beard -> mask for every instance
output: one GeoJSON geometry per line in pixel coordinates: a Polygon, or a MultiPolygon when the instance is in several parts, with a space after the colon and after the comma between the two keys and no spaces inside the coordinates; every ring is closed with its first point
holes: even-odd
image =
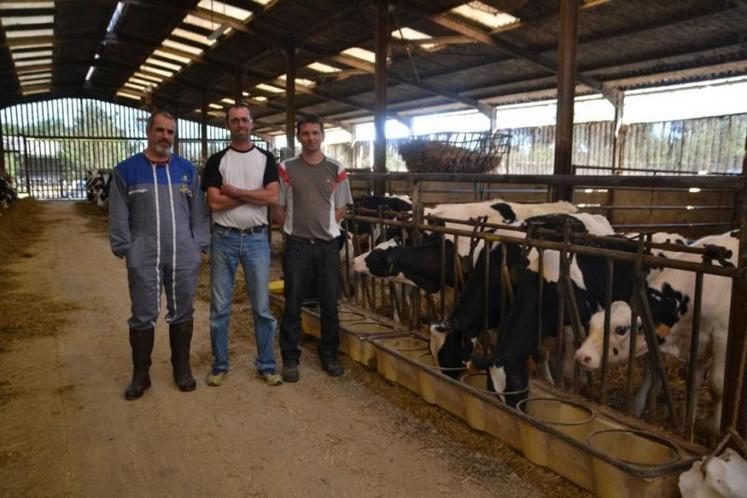
{"type": "Polygon", "coordinates": [[[152,145],[153,150],[160,155],[167,155],[171,152],[172,144],[165,145],[161,143],[157,142],[153,142],[152,145]]]}

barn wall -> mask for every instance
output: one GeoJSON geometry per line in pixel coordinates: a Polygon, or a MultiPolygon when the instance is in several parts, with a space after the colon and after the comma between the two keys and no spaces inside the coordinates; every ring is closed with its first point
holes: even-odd
{"type": "MultiPolygon", "coordinates": [[[[635,123],[621,127],[621,169],[644,169],[653,171],[631,171],[625,174],[645,174],[707,171],[711,173],[740,173],[744,151],[744,143],[747,132],[747,113],[685,120],[650,123],[635,123]]],[[[503,174],[553,174],[555,126],[541,126],[499,130],[512,135],[510,154],[504,158],[497,172],[503,174]]],[[[579,123],[574,126],[574,144],[573,161],[577,174],[605,174],[612,163],[612,146],[613,122],[601,122],[579,123]]],[[[350,146],[332,146],[328,149],[332,157],[339,157],[355,168],[369,168],[372,163],[372,142],[357,142],[350,146]]],[[[387,142],[387,170],[392,171],[407,171],[406,165],[397,152],[397,145],[405,139],[395,139],[387,142]]]]}

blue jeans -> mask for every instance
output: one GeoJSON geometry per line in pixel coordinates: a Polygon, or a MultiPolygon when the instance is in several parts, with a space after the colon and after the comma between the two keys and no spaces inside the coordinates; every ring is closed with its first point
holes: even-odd
{"type": "Polygon", "coordinates": [[[257,352],[255,366],[259,371],[274,370],[276,366],[274,357],[273,344],[276,327],[276,321],[270,310],[268,289],[270,266],[270,250],[266,228],[255,234],[242,234],[215,226],[211,240],[211,299],[210,322],[211,342],[214,358],[213,371],[229,371],[228,339],[235,275],[238,264],[241,263],[244,271],[246,288],[250,298],[253,311],[257,352]]]}
{"type": "Polygon", "coordinates": [[[327,242],[318,241],[310,242],[288,236],[286,239],[285,252],[283,261],[285,308],[280,328],[280,344],[283,364],[298,364],[300,357],[299,341],[301,329],[300,318],[302,303],[309,283],[315,281],[316,285],[315,291],[319,299],[321,319],[321,338],[319,346],[319,355],[324,360],[336,357],[339,346],[339,324],[337,307],[339,280],[339,247],[337,238],[327,242]]]}

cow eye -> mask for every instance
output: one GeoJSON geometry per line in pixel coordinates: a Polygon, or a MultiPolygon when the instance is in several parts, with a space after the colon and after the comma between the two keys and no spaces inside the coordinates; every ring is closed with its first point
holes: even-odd
{"type": "Polygon", "coordinates": [[[620,335],[625,335],[627,332],[629,328],[629,327],[623,325],[619,325],[615,327],[615,334],[620,335]]]}

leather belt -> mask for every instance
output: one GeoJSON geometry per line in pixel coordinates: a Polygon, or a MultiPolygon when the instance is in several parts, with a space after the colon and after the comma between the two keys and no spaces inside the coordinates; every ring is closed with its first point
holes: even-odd
{"type": "Polygon", "coordinates": [[[215,226],[229,232],[239,234],[256,234],[261,232],[268,226],[265,224],[256,226],[243,229],[233,227],[229,227],[225,226],[215,223],[215,226]]]}
{"type": "Polygon", "coordinates": [[[291,235],[286,234],[287,237],[295,241],[311,244],[313,245],[318,244],[324,244],[329,243],[335,241],[334,238],[330,240],[318,239],[302,237],[291,235]]]}

